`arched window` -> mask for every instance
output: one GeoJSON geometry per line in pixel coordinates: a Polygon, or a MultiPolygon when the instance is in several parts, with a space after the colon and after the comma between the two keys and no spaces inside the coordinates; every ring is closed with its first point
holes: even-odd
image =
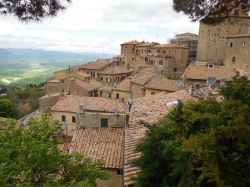
{"type": "Polygon", "coordinates": [[[245,48],[246,44],[244,40],[241,44],[241,47],[244,48],[245,48]]]}

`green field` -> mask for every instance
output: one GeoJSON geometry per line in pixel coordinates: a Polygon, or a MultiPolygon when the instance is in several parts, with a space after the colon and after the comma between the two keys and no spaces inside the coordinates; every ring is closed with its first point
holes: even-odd
{"type": "Polygon", "coordinates": [[[88,53],[72,53],[64,52],[50,51],[27,49],[0,49],[0,89],[4,86],[24,87],[29,84],[38,84],[43,82],[53,77],[53,72],[62,69],[68,68],[69,66],[73,66],[86,63],[97,59],[98,58],[107,58],[113,56],[108,54],[88,53]]]}

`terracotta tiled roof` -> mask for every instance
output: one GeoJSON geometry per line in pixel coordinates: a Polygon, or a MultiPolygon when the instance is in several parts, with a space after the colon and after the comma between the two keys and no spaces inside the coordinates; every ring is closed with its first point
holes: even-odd
{"type": "Polygon", "coordinates": [[[75,74],[86,78],[91,77],[91,75],[80,71],[76,71],[78,72],[75,72],[75,74]]]}
{"type": "Polygon", "coordinates": [[[131,79],[127,79],[129,78],[126,79],[119,83],[115,86],[114,90],[128,92],[132,91],[131,90],[131,79]]]}
{"type": "Polygon", "coordinates": [[[177,80],[162,79],[154,78],[150,80],[145,86],[145,88],[153,89],[157,90],[168,91],[178,91],[177,80]]]}
{"type": "Polygon", "coordinates": [[[124,133],[123,129],[119,128],[111,129],[113,128],[79,128],[81,129],[77,129],[73,136],[72,142],[70,148],[70,152],[77,152],[81,153],[90,158],[94,161],[100,161],[98,160],[104,161],[105,164],[102,166],[105,168],[109,168],[118,169],[123,167],[123,161],[124,133]]]}
{"type": "Polygon", "coordinates": [[[124,113],[125,111],[125,105],[126,104],[115,101],[104,98],[94,97],[87,97],[75,95],[67,95],[63,97],[50,109],[53,111],[58,111],[67,112],[78,113],[80,112],[79,105],[83,105],[85,111],[96,112],[112,113],[117,108],[120,113],[124,113]]]}
{"type": "Polygon", "coordinates": [[[131,83],[133,83],[141,85],[145,85],[147,83],[153,78],[157,76],[157,70],[153,67],[151,68],[146,68],[141,71],[133,76],[131,80],[131,83]]]}
{"type": "Polygon", "coordinates": [[[115,88],[112,86],[104,86],[98,89],[99,91],[108,92],[113,92],[111,91],[115,88]]]}
{"type": "Polygon", "coordinates": [[[127,130],[126,128],[125,135],[125,139],[124,162],[124,185],[127,186],[134,183],[133,179],[139,171],[139,168],[132,166],[130,162],[136,158],[140,157],[141,153],[139,153],[135,150],[136,146],[141,139],[144,138],[146,131],[147,133],[147,128],[143,127],[140,123],[141,120],[147,122],[152,123],[156,121],[160,118],[167,114],[167,112],[173,107],[167,107],[166,103],[175,101],[180,100],[184,102],[190,99],[196,99],[188,94],[187,90],[183,90],[169,94],[161,93],[153,96],[140,98],[132,101],[133,104],[131,109],[129,121],[129,126],[127,130]]]}
{"type": "Polygon", "coordinates": [[[87,81],[83,81],[76,79],[75,78],[75,83],[82,88],[88,91],[92,91],[97,89],[103,87],[103,83],[94,79],[92,79],[87,81]]]}
{"type": "Polygon", "coordinates": [[[133,71],[129,70],[124,66],[116,66],[108,68],[107,68],[104,70],[100,72],[99,73],[99,74],[108,75],[113,75],[124,74],[128,74],[132,72],[133,71]]]}
{"type": "Polygon", "coordinates": [[[104,68],[112,63],[112,59],[99,59],[99,60],[85,64],[78,66],[79,69],[94,70],[99,70],[104,68]]]}
{"type": "Polygon", "coordinates": [[[231,78],[237,75],[235,69],[230,67],[224,66],[215,66],[211,68],[208,67],[203,65],[192,64],[186,69],[183,75],[184,77],[185,75],[186,79],[200,80],[207,80],[208,76],[211,76],[216,77],[217,81],[219,79],[225,79],[225,81],[229,81],[233,79],[231,78]]]}
{"type": "Polygon", "coordinates": [[[145,42],[147,43],[142,43],[136,46],[137,47],[151,47],[155,45],[159,45],[159,43],[155,42],[145,42]]]}
{"type": "Polygon", "coordinates": [[[182,45],[174,44],[160,44],[162,45],[157,45],[152,47],[152,48],[159,49],[163,48],[166,49],[173,49],[171,48],[176,49],[190,49],[187,47],[182,45]]]}

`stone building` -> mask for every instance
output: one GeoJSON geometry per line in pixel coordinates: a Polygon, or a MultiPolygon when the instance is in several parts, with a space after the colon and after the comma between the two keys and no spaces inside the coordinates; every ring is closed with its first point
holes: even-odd
{"type": "Polygon", "coordinates": [[[105,82],[107,84],[112,85],[117,82],[121,82],[123,80],[127,77],[130,76],[133,71],[134,70],[129,69],[124,66],[113,66],[109,68],[108,68],[103,71],[99,72],[99,79],[101,82],[105,82]]]}
{"type": "Polygon", "coordinates": [[[91,75],[91,77],[98,78],[98,73],[102,71],[107,68],[111,67],[111,66],[113,62],[113,60],[111,59],[98,59],[97,61],[91,62],[87,64],[80,65],[78,68],[78,71],[83,72],[87,74],[91,75]]]}
{"type": "Polygon", "coordinates": [[[76,95],[66,95],[63,97],[61,97],[59,101],[51,108],[52,116],[52,120],[58,120],[63,123],[64,127],[70,130],[74,130],[78,127],[111,128],[124,127],[126,118],[125,111],[125,104],[117,101],[113,101],[108,99],[96,97],[88,97],[76,95]]]}
{"type": "Polygon", "coordinates": [[[156,45],[151,48],[150,47],[151,53],[149,56],[149,62],[159,65],[164,65],[164,74],[166,77],[177,78],[181,76],[184,72],[188,64],[188,62],[189,48],[184,46],[173,44],[164,44],[160,45],[156,45]]]}
{"type": "Polygon", "coordinates": [[[121,44],[121,55],[135,55],[135,50],[137,45],[141,44],[141,42],[135,41],[129,41],[131,42],[126,42],[121,44]]]}
{"type": "Polygon", "coordinates": [[[175,38],[170,40],[170,43],[175,44],[182,45],[190,48],[189,49],[188,63],[195,62],[196,60],[197,53],[198,39],[198,35],[191,33],[180,33],[182,34],[177,34],[175,38]]]}
{"type": "Polygon", "coordinates": [[[107,99],[112,99],[112,92],[114,88],[113,86],[106,85],[108,86],[104,86],[98,89],[98,97],[109,98],[107,99]]]}
{"type": "Polygon", "coordinates": [[[240,35],[250,33],[250,20],[248,16],[243,16],[239,17],[230,17],[221,23],[207,25],[209,24],[200,23],[199,34],[198,46],[197,61],[203,62],[207,62],[211,60],[215,62],[215,63],[219,65],[224,64],[224,63],[226,56],[228,45],[228,39],[232,40],[231,36],[240,35]]]}
{"type": "Polygon", "coordinates": [[[77,94],[83,96],[93,96],[97,97],[98,95],[98,90],[99,88],[104,86],[103,83],[98,81],[94,79],[89,79],[84,81],[74,78],[76,77],[72,77],[70,78],[66,78],[62,80],[51,80],[46,83],[45,86],[46,95],[56,94],[60,93],[67,94],[77,94]]]}
{"type": "Polygon", "coordinates": [[[227,37],[226,48],[226,52],[224,64],[226,65],[238,67],[243,67],[250,66],[250,31],[249,34],[242,34],[238,35],[230,36],[227,37]]]}
{"type": "Polygon", "coordinates": [[[197,85],[197,84],[201,86],[209,86],[209,79],[213,79],[212,81],[213,87],[217,88],[221,86],[224,86],[225,83],[231,81],[233,77],[237,76],[237,73],[235,69],[231,67],[225,66],[221,66],[206,64],[200,64],[196,63],[189,65],[189,66],[183,75],[183,79],[185,83],[185,87],[189,87],[191,85],[197,85]]]}
{"type": "Polygon", "coordinates": [[[128,78],[126,79],[114,86],[112,93],[112,99],[118,99],[122,102],[124,102],[130,100],[131,96],[131,80],[132,79],[128,78]]]}
{"type": "Polygon", "coordinates": [[[41,113],[44,112],[49,111],[51,107],[52,107],[59,101],[62,96],[60,93],[55,93],[57,94],[48,95],[42,96],[44,97],[39,98],[39,110],[41,113]]]}
{"type": "Polygon", "coordinates": [[[70,153],[76,152],[81,153],[89,158],[94,162],[99,161],[103,161],[104,163],[102,169],[110,172],[111,176],[110,180],[97,180],[96,182],[98,187],[105,187],[103,186],[112,187],[123,187],[123,165],[124,143],[124,130],[121,128],[78,128],[73,135],[72,142],[70,146],[70,153]]]}
{"type": "Polygon", "coordinates": [[[161,79],[157,78],[152,78],[145,86],[145,96],[148,96],[157,94],[163,92],[169,93],[178,91],[178,81],[176,80],[161,79]]]}

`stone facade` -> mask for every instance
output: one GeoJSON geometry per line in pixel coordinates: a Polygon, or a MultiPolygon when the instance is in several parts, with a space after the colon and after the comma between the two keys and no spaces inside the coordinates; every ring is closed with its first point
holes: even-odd
{"type": "Polygon", "coordinates": [[[66,123],[67,123],[69,131],[70,130],[75,130],[77,126],[82,127],[86,127],[101,128],[101,119],[108,119],[108,128],[123,127],[124,127],[125,123],[126,117],[125,115],[115,115],[107,113],[87,112],[84,114],[79,114],[71,112],[52,111],[52,119],[54,120],[58,120],[63,123],[64,123],[63,118],[64,118],[66,123]],[[63,117],[64,115],[65,117],[65,118],[63,117]]]}
{"type": "Polygon", "coordinates": [[[198,35],[191,33],[181,33],[183,34],[178,34],[175,39],[170,40],[170,43],[175,44],[182,45],[188,47],[189,47],[189,54],[188,61],[189,63],[194,62],[195,62],[197,54],[198,39],[198,35]]]}
{"type": "Polygon", "coordinates": [[[250,66],[250,33],[248,34],[231,36],[227,38],[226,48],[225,65],[233,66],[237,67],[241,67],[250,66]]]}
{"type": "Polygon", "coordinates": [[[122,102],[128,101],[131,97],[131,92],[124,91],[118,90],[113,90],[112,93],[112,99],[118,99],[122,102]]]}
{"type": "Polygon", "coordinates": [[[198,46],[197,61],[206,62],[210,61],[211,60],[215,62],[216,64],[220,65],[224,63],[225,55],[226,57],[227,41],[227,37],[242,34],[248,33],[250,31],[249,27],[250,27],[249,17],[241,17],[237,18],[229,18],[223,22],[218,24],[211,25],[203,24],[205,23],[200,23],[199,35],[198,46]]]}

